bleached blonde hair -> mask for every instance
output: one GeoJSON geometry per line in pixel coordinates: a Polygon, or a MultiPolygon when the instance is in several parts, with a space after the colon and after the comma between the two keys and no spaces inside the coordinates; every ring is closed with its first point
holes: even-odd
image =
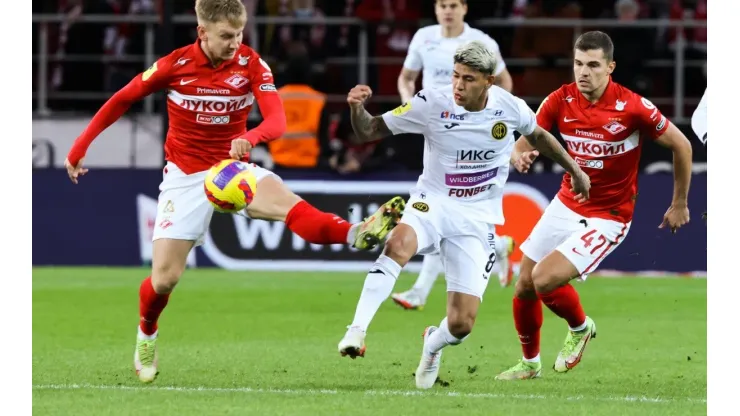
{"type": "Polygon", "coordinates": [[[235,27],[245,25],[247,17],[246,10],[241,0],[196,0],[195,5],[195,10],[199,26],[209,23],[214,23],[225,20],[235,27]]]}
{"type": "Polygon", "coordinates": [[[482,41],[474,40],[459,46],[455,52],[454,59],[454,63],[459,63],[479,71],[487,75],[493,75],[497,62],[496,56],[482,41]]]}

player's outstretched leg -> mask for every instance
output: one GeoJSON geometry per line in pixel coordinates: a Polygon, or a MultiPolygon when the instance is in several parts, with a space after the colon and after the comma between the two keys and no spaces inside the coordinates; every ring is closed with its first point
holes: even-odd
{"type": "Polygon", "coordinates": [[[501,236],[495,235],[495,244],[497,255],[497,260],[499,267],[498,273],[500,286],[503,287],[508,287],[513,280],[513,268],[510,261],[510,257],[514,250],[516,245],[515,240],[509,236],[501,236]]]}
{"type": "Polygon", "coordinates": [[[383,301],[388,298],[403,267],[417,251],[417,236],[415,230],[407,224],[401,223],[394,230],[385,244],[383,253],[375,262],[368,273],[357,305],[355,315],[352,323],[338,345],[339,353],[343,356],[348,356],[352,358],[363,357],[366,351],[365,342],[366,331],[383,301]]]}
{"type": "Polygon", "coordinates": [[[512,367],[496,376],[496,380],[520,380],[540,377],[542,367],[540,357],[540,331],[543,321],[543,315],[542,304],[536,293],[532,279],[532,272],[536,263],[525,255],[522,259],[519,276],[515,289],[515,295],[513,299],[513,314],[515,326],[522,349],[522,359],[512,367]]]}
{"type": "Polygon", "coordinates": [[[158,374],[158,353],[157,349],[158,327],[158,319],[168,302],[170,294],[179,280],[186,266],[187,256],[194,245],[193,241],[169,239],[158,239],[153,242],[153,254],[152,275],[144,280],[140,287],[139,298],[140,320],[137,331],[137,339],[134,357],[134,367],[139,380],[145,383],[153,382],[158,374]]]}
{"type": "Polygon", "coordinates": [[[563,347],[557,357],[553,369],[558,372],[566,372],[572,369],[580,362],[586,347],[590,340],[596,337],[596,327],[594,321],[586,316],[575,288],[567,282],[581,275],[575,267],[560,251],[556,250],[544,257],[535,267],[532,274],[534,286],[540,299],[553,313],[567,321],[569,328],[563,347]]]}
{"type": "Polygon", "coordinates": [[[320,211],[288,189],[276,175],[270,174],[259,181],[259,191],[246,209],[246,213],[250,218],[284,222],[290,230],[308,242],[314,244],[350,244],[361,250],[368,250],[383,242],[390,231],[394,228],[401,216],[405,207],[405,201],[400,197],[395,197],[379,208],[377,212],[360,223],[352,225],[335,214],[320,211]]]}
{"type": "Polygon", "coordinates": [[[468,294],[450,291],[448,286],[447,316],[440,323],[439,327],[430,326],[426,328],[423,334],[423,346],[420,361],[415,373],[416,388],[429,389],[434,385],[438,377],[441,365],[442,351],[445,347],[462,343],[472,331],[480,302],[479,297],[468,294]]]}
{"type": "Polygon", "coordinates": [[[411,289],[404,292],[392,294],[391,299],[398,305],[407,310],[421,310],[425,304],[428,297],[438,276],[444,272],[443,264],[439,253],[429,254],[424,256],[422,268],[416,281],[411,289]]]}

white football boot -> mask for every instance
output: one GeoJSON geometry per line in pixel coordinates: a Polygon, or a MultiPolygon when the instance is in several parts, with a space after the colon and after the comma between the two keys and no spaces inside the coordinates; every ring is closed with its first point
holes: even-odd
{"type": "Polygon", "coordinates": [[[398,305],[407,310],[423,310],[424,302],[414,289],[412,289],[407,291],[399,293],[393,293],[390,298],[398,305]]]}
{"type": "Polygon", "coordinates": [[[338,345],[338,350],[342,357],[347,356],[353,359],[357,357],[364,357],[366,347],[364,342],[366,334],[367,333],[358,327],[349,327],[343,338],[338,345]]]}
{"type": "Polygon", "coordinates": [[[427,345],[427,341],[430,335],[439,328],[432,326],[428,326],[423,333],[423,340],[424,342],[420,362],[415,374],[416,387],[422,389],[428,389],[434,386],[437,379],[440,368],[442,352],[441,350],[433,354],[428,351],[427,345]]]}

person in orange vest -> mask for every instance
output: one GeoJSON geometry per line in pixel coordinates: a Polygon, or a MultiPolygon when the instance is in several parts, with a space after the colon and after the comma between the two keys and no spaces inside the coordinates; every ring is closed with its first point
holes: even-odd
{"type": "Polygon", "coordinates": [[[286,115],[287,127],[285,134],[280,138],[268,143],[268,149],[276,166],[286,168],[314,168],[318,166],[321,153],[322,143],[328,143],[330,117],[326,107],[326,95],[312,88],[310,84],[311,72],[311,63],[307,55],[303,54],[292,55],[287,64],[283,79],[288,82],[278,90],[282,100],[286,115]]]}

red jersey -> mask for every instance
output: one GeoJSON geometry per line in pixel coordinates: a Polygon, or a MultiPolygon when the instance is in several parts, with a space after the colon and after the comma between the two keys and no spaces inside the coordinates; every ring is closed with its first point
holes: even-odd
{"type": "Polygon", "coordinates": [[[92,140],[124,113],[132,103],[160,90],[167,90],[167,109],[169,117],[169,125],[165,145],[165,157],[187,174],[203,171],[219,161],[228,158],[232,139],[244,138],[254,144],[278,138],[285,132],[285,117],[281,101],[275,87],[271,69],[254,50],[242,43],[233,59],[224,62],[215,68],[200,46],[200,40],[193,44],[180,48],[161,58],[112,97],[98,112],[88,127],[76,141],[68,157],[74,166],[84,154],[92,140]],[[246,132],[247,118],[256,98],[264,119],[258,128],[246,132]]]}
{"type": "Polygon", "coordinates": [[[558,197],[569,208],[582,216],[608,219],[626,223],[632,220],[637,191],[638,167],[643,141],[656,139],[666,131],[670,123],[649,100],[610,80],[602,97],[593,105],[580,92],[575,83],[564,85],[549,95],[543,102],[537,112],[537,124],[547,131],[556,123],[569,153],[591,179],[590,199],[584,203],[575,202],[571,190],[571,179],[568,173],[564,175],[558,197]]]}

